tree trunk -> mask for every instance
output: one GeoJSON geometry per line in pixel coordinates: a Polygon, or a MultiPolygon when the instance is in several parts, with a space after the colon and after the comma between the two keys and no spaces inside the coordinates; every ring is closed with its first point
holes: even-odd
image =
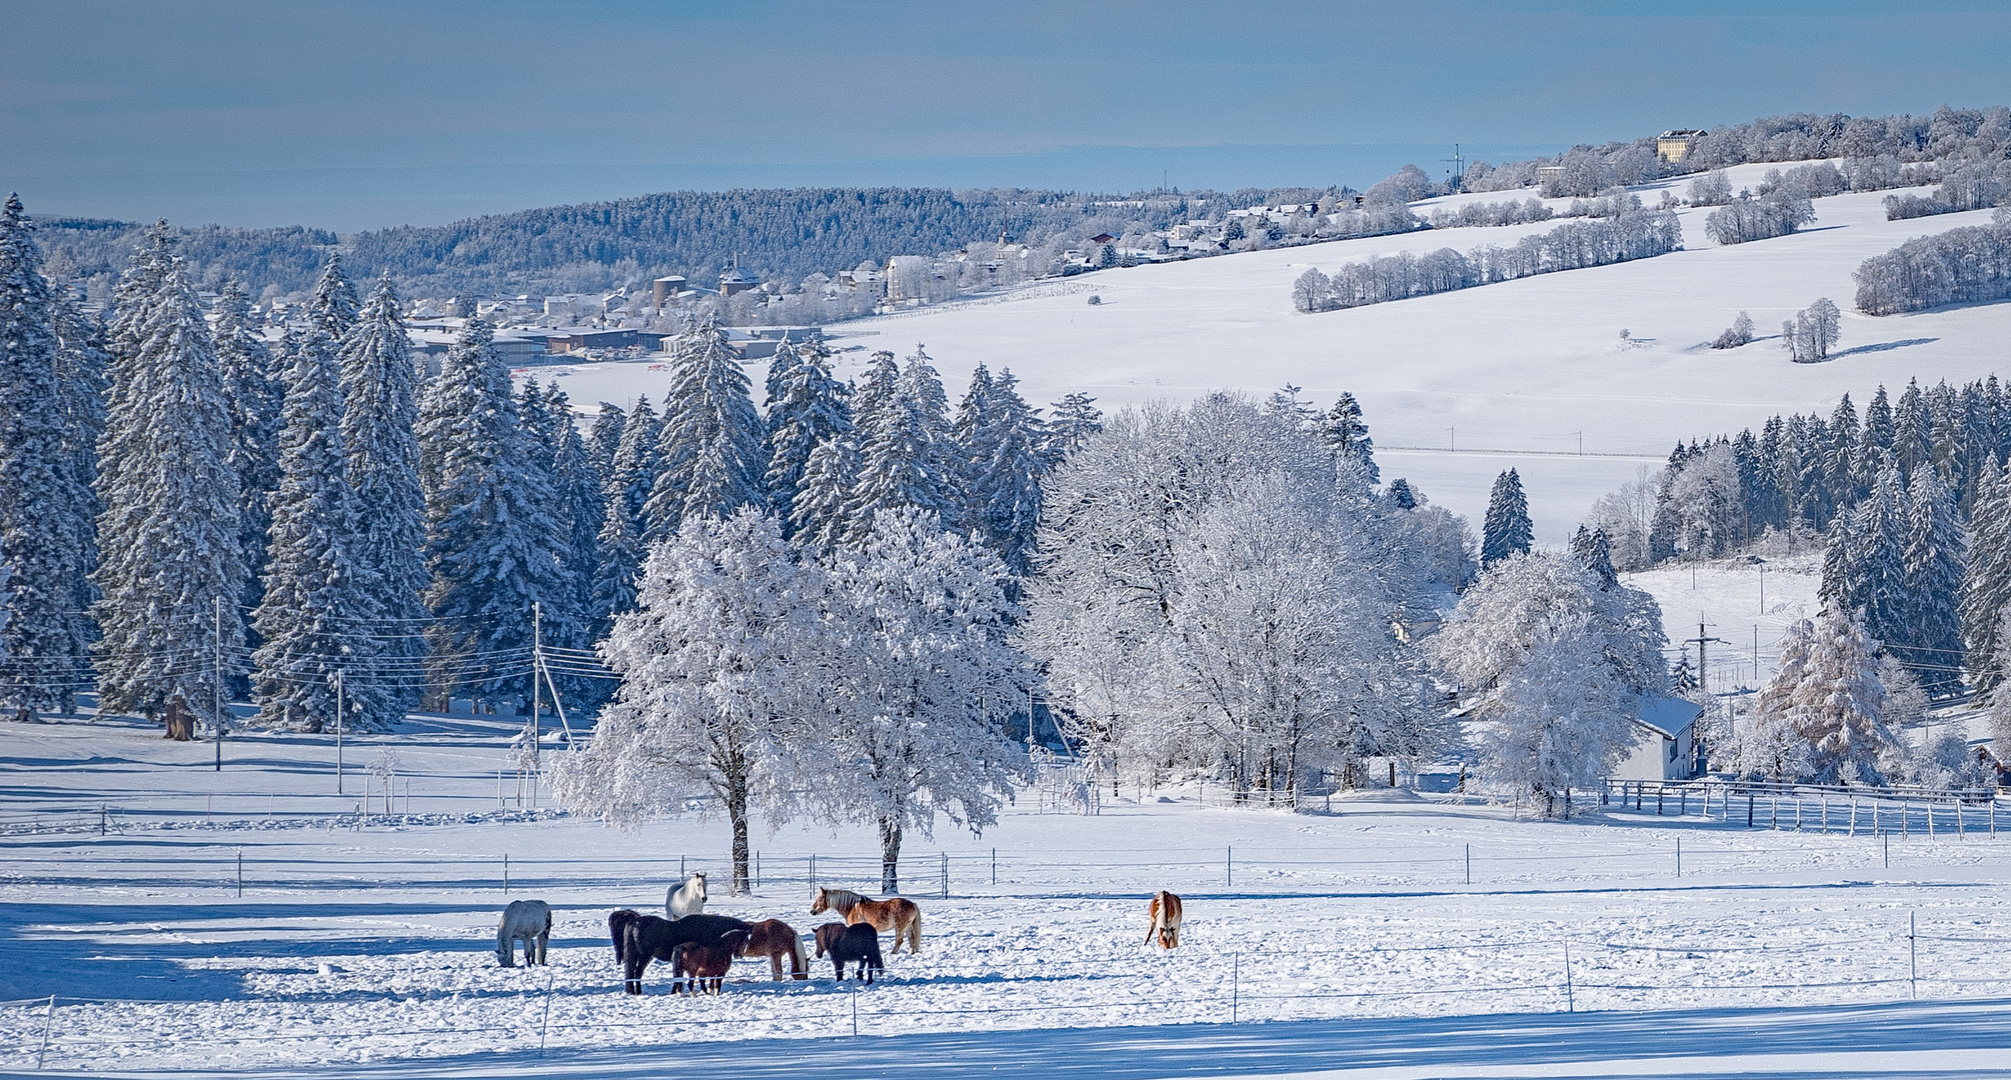
{"type": "Polygon", "coordinates": [[[882,854],[882,880],[881,891],[884,896],[898,895],[898,861],[902,838],[901,825],[897,818],[883,817],[878,821],[882,854]]]}
{"type": "Polygon", "coordinates": [[[179,699],[172,699],[169,704],[164,738],[179,741],[189,741],[193,738],[194,717],[183,705],[179,699]]]}
{"type": "Polygon", "coordinates": [[[742,782],[733,785],[727,803],[732,833],[733,895],[745,895],[750,893],[750,849],[748,831],[748,800],[746,785],[742,782]]]}

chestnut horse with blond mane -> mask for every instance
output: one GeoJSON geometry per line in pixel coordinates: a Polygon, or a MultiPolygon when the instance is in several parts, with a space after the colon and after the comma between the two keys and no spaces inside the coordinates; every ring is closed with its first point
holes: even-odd
{"type": "Polygon", "coordinates": [[[801,936],[790,926],[781,920],[769,919],[751,924],[749,937],[738,953],[742,957],[766,956],[770,961],[773,980],[783,982],[782,960],[785,956],[789,959],[794,980],[805,980],[809,978],[807,961],[801,936]]]}
{"type": "Polygon", "coordinates": [[[911,954],[919,952],[921,917],[919,907],[910,900],[897,897],[881,900],[873,900],[851,891],[819,887],[810,909],[812,914],[834,911],[849,924],[869,924],[879,931],[893,931],[895,936],[890,952],[898,952],[902,941],[907,940],[911,954]]]}

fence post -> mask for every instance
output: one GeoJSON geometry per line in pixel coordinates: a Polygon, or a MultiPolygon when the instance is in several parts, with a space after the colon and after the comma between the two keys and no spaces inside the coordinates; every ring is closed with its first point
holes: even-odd
{"type": "Polygon", "coordinates": [[[852,1024],[852,1033],[855,1038],[859,1035],[858,1018],[858,987],[856,981],[852,987],[851,998],[852,1024]]]}
{"type": "Polygon", "coordinates": [[[1910,836],[1910,816],[1909,812],[1910,808],[1908,801],[1902,800],[1901,813],[1902,837],[1910,836]]]}
{"type": "Polygon", "coordinates": [[[1849,826],[1849,836],[1854,838],[1855,833],[1858,808],[1855,796],[1851,796],[1849,826]]]}
{"type": "Polygon", "coordinates": [[[1464,864],[1465,868],[1465,884],[1471,885],[1471,849],[1470,842],[1464,846],[1465,850],[1464,864]]]}
{"type": "Polygon", "coordinates": [[[40,1070],[43,1066],[44,1059],[53,1024],[53,1018],[56,999],[56,995],[52,994],[49,1000],[45,1021],[45,1027],[37,1053],[36,1064],[36,1069],[40,1070]]]}
{"type": "Polygon", "coordinates": [[[1909,979],[1911,996],[1917,1000],[1917,947],[1916,914],[1909,912],[1909,979]]]}
{"type": "Polygon", "coordinates": [[[680,870],[678,878],[680,883],[688,879],[686,871],[686,856],[680,855],[680,870]]]}
{"type": "Polygon", "coordinates": [[[1925,803],[1925,807],[1928,829],[1928,834],[1931,839],[1935,838],[1935,825],[1933,813],[1933,802],[1930,800],[1925,803]]]}
{"type": "Polygon", "coordinates": [[[548,982],[544,1004],[540,1035],[540,1058],[544,1056],[548,1031],[552,989],[556,974],[548,972],[548,982]]]}
{"type": "Polygon", "coordinates": [[[1568,940],[1564,944],[1564,954],[1567,997],[1567,1013],[1575,1013],[1575,997],[1573,985],[1569,947],[1568,940]]]}
{"type": "Polygon", "coordinates": [[[1225,847],[1225,888],[1233,888],[1233,844],[1225,847]]]}
{"type": "Polygon", "coordinates": [[[949,896],[949,864],[946,852],[940,852],[941,864],[941,899],[947,900],[949,896]]]}
{"type": "Polygon", "coordinates": [[[1820,807],[1820,817],[1819,832],[1823,835],[1827,835],[1827,797],[1825,793],[1821,798],[1820,807]]]}
{"type": "Polygon", "coordinates": [[[105,805],[101,804],[101,812],[100,835],[106,835],[108,822],[108,809],[105,805]]]}
{"type": "Polygon", "coordinates": [[[503,885],[506,896],[510,890],[509,865],[509,857],[506,852],[503,858],[503,885]]]}
{"type": "Polygon", "coordinates": [[[1996,835],[1996,822],[1995,818],[1996,800],[1996,796],[1993,791],[1989,807],[1989,834],[1993,839],[1996,835]]]}
{"type": "Polygon", "coordinates": [[[1676,868],[1676,877],[1680,879],[1682,872],[1680,838],[1677,838],[1675,842],[1676,868]]]}
{"type": "Polygon", "coordinates": [[[810,886],[814,889],[817,883],[816,860],[816,855],[813,853],[808,856],[808,873],[810,886]]]}
{"type": "Polygon", "coordinates": [[[990,863],[990,883],[994,888],[996,885],[996,868],[997,864],[996,857],[996,847],[991,848],[990,863]]]}
{"type": "Polygon", "coordinates": [[[1238,1023],[1239,1011],[1240,981],[1239,976],[1240,954],[1232,954],[1232,1024],[1238,1023]]]}
{"type": "Polygon", "coordinates": [[[237,897],[242,899],[243,893],[243,858],[242,849],[240,846],[236,852],[237,874],[237,897]]]}
{"type": "Polygon", "coordinates": [[[1960,797],[1958,796],[1955,803],[1955,813],[1958,830],[1958,839],[1962,839],[1966,836],[1963,816],[1962,811],[1962,802],[1960,797]]]}
{"type": "Polygon", "coordinates": [[[1748,807],[1746,825],[1748,828],[1752,828],[1754,823],[1754,793],[1750,787],[1748,790],[1748,807]]]}
{"type": "Polygon", "coordinates": [[[1889,868],[1889,850],[1890,846],[1889,841],[1889,833],[1880,833],[1883,840],[1883,864],[1885,868],[1889,868]]]}

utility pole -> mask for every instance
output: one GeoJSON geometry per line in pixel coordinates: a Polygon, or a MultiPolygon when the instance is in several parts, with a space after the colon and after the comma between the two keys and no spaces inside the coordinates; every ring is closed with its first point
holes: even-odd
{"type": "Polygon", "coordinates": [[[222,603],[221,595],[214,597],[214,663],[213,667],[214,695],[213,724],[215,728],[215,771],[221,772],[221,750],[224,734],[223,666],[222,603]]]}
{"type": "Polygon", "coordinates": [[[1765,614],[1767,609],[1765,604],[1764,577],[1767,568],[1763,564],[1758,567],[1759,579],[1759,588],[1760,614],[1765,614]]]}
{"type": "Polygon", "coordinates": [[[542,665],[541,640],[541,604],[535,600],[532,605],[533,623],[533,647],[532,698],[529,725],[531,740],[531,759],[534,770],[538,764],[538,746],[540,738],[539,710],[541,701],[537,674],[542,665]]]}
{"type": "Polygon", "coordinates": [[[337,779],[338,796],[343,795],[343,670],[339,669],[332,675],[336,697],[336,719],[337,779]]]}
{"type": "MultiPolygon", "coordinates": [[[[1706,625],[1700,612],[1698,636],[1688,641],[1699,646],[1699,689],[1708,698],[1711,694],[1708,682],[1708,670],[1706,664],[1706,648],[1708,643],[1724,643],[1722,639],[1706,636],[1706,625]]],[[[1705,756],[1704,740],[1700,737],[1696,740],[1697,754],[1700,759],[1708,760],[1705,756]]],[[[1702,731],[1701,727],[1698,733],[1701,737],[1702,731]]]]}
{"type": "Polygon", "coordinates": [[[1455,142],[1455,152],[1452,158],[1440,160],[1454,165],[1448,187],[1452,191],[1456,192],[1462,189],[1464,172],[1464,161],[1459,144],[1455,142]]]}

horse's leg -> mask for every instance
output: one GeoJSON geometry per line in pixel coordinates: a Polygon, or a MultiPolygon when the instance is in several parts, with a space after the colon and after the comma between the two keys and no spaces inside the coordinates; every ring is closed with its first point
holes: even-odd
{"type": "Polygon", "coordinates": [[[536,940],[537,964],[541,966],[547,966],[548,937],[549,931],[538,933],[536,940]]]}

